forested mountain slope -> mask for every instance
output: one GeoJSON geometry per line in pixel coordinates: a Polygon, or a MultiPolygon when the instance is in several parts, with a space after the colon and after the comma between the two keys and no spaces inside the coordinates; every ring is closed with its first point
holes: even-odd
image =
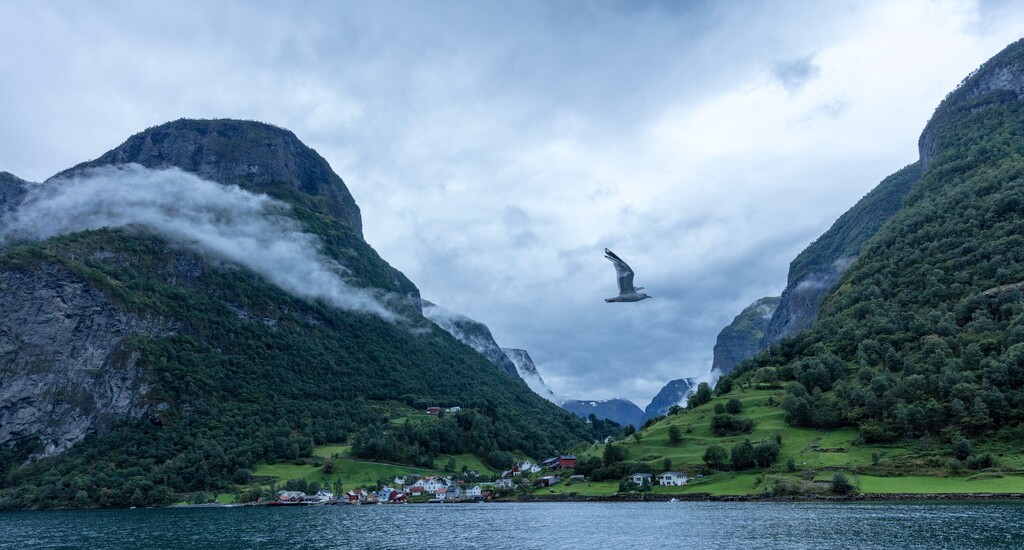
{"type": "Polygon", "coordinates": [[[978,69],[939,105],[920,140],[922,173],[899,209],[863,247],[859,256],[824,299],[815,328],[788,339],[740,367],[720,383],[719,391],[726,392],[738,380],[787,383],[784,404],[789,424],[814,427],[857,426],[866,442],[934,434],[948,441],[1008,433],[1018,428],[1024,416],[1024,293],[1012,283],[1024,282],[1024,95],[1024,41],[1016,42],[978,69]]]}
{"type": "Polygon", "coordinates": [[[387,263],[362,239],[359,210],[344,184],[321,157],[286,130],[261,123],[224,120],[181,120],[144,131],[97,160],[62,173],[26,196],[0,227],[0,425],[0,506],[126,506],[174,502],[184,493],[229,487],[255,464],[310,456],[314,444],[352,442],[356,456],[422,463],[441,453],[472,453],[506,459],[513,451],[535,456],[553,454],[593,435],[585,423],[540,397],[421,316],[417,287],[387,263]],[[429,426],[393,430],[391,420],[431,405],[460,406],[463,410],[429,426]],[[194,229],[196,225],[227,229],[220,235],[194,229]],[[122,168],[102,168],[107,163],[136,163],[122,168]]]}

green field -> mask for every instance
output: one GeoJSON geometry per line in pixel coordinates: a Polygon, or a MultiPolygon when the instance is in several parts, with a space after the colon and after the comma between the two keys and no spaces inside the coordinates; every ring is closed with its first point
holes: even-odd
{"type": "Polygon", "coordinates": [[[430,475],[440,475],[441,471],[413,467],[356,460],[345,458],[334,459],[335,467],[334,472],[329,474],[325,472],[323,467],[310,464],[259,464],[251,475],[258,477],[274,477],[279,483],[292,479],[304,479],[329,486],[336,480],[340,479],[345,489],[375,486],[378,480],[391,480],[395,477],[413,473],[423,476],[430,475]]]}

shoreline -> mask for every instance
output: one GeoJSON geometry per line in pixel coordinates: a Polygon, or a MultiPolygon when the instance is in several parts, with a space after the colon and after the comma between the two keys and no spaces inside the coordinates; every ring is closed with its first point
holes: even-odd
{"type": "MultiPolygon", "coordinates": [[[[474,501],[439,503],[404,503],[411,506],[434,505],[471,505],[481,502],[502,504],[567,503],[619,503],[628,502],[671,503],[673,498],[677,502],[721,502],[806,503],[810,502],[833,503],[894,502],[937,502],[1024,501],[1024,493],[895,493],[891,494],[877,493],[840,496],[834,495],[809,495],[787,496],[753,495],[716,495],[701,493],[677,495],[642,495],[638,494],[606,496],[562,495],[524,495],[517,499],[497,499],[485,501],[474,501]]],[[[257,507],[271,507],[266,503],[219,504],[215,503],[195,504],[178,504],[163,506],[145,506],[137,509],[234,508],[257,507]]],[[[133,510],[137,508],[45,508],[5,509],[1,512],[112,510],[133,510]]],[[[330,503],[319,506],[350,506],[342,503],[330,503]]],[[[382,504],[362,504],[358,506],[394,506],[382,504]]],[[[289,508],[298,506],[283,506],[289,508]]]]}
{"type": "Polygon", "coordinates": [[[561,495],[528,495],[515,500],[503,500],[499,502],[671,502],[673,498],[678,502],[845,502],[890,501],[904,502],[921,501],[953,501],[1024,500],[1024,493],[877,493],[845,495],[799,495],[783,496],[761,495],[715,495],[708,493],[693,493],[680,495],[660,494],[635,494],[607,496],[561,495]]]}

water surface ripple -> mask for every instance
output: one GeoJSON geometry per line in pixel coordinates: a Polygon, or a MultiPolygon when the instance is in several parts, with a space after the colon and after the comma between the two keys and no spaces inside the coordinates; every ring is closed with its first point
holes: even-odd
{"type": "Polygon", "coordinates": [[[657,503],[500,503],[449,505],[193,508],[0,513],[0,548],[92,548],[119,549],[177,548],[374,548],[391,549],[432,547],[445,548],[534,549],[559,548],[759,548],[812,549],[847,548],[958,548],[1024,548],[1024,502],[868,503],[767,503],[665,502],[657,503]]]}

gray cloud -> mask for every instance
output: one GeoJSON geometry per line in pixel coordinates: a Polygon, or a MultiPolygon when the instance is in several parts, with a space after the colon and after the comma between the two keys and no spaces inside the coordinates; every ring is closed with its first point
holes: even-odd
{"type": "Polygon", "coordinates": [[[807,83],[821,75],[821,69],[814,61],[814,55],[807,56],[783,62],[776,63],[773,69],[773,74],[786,89],[791,93],[798,93],[807,83]]]}
{"type": "Polygon", "coordinates": [[[342,280],[343,267],[320,254],[318,237],[301,231],[296,223],[286,216],[287,205],[266,196],[205,180],[177,169],[151,170],[136,164],[91,169],[71,179],[59,179],[33,186],[18,209],[0,218],[0,243],[30,239],[42,239],[83,230],[140,226],[209,254],[249,268],[289,293],[306,298],[320,299],[339,308],[373,314],[392,321],[397,317],[367,291],[351,287],[342,280]]]}
{"type": "Polygon", "coordinates": [[[19,55],[0,56],[0,168],[34,181],[109,149],[140,129],[184,116],[254,118],[287,127],[323,155],[344,178],[362,210],[367,241],[439,304],[487,324],[501,346],[527,349],[550,387],[560,395],[590,399],[626,397],[642,405],[668,380],[706,373],[717,332],[754,299],[782,291],[789,261],[882,178],[915,158],[917,135],[941,98],[968,72],[1021,34],[1024,5],[939,1],[839,3],[775,2],[308,2],[299,10],[286,3],[149,3],[0,2],[0,46],[19,55]],[[604,304],[615,288],[611,268],[600,252],[607,245],[628,260],[654,298],[639,304],[604,304]]]}

